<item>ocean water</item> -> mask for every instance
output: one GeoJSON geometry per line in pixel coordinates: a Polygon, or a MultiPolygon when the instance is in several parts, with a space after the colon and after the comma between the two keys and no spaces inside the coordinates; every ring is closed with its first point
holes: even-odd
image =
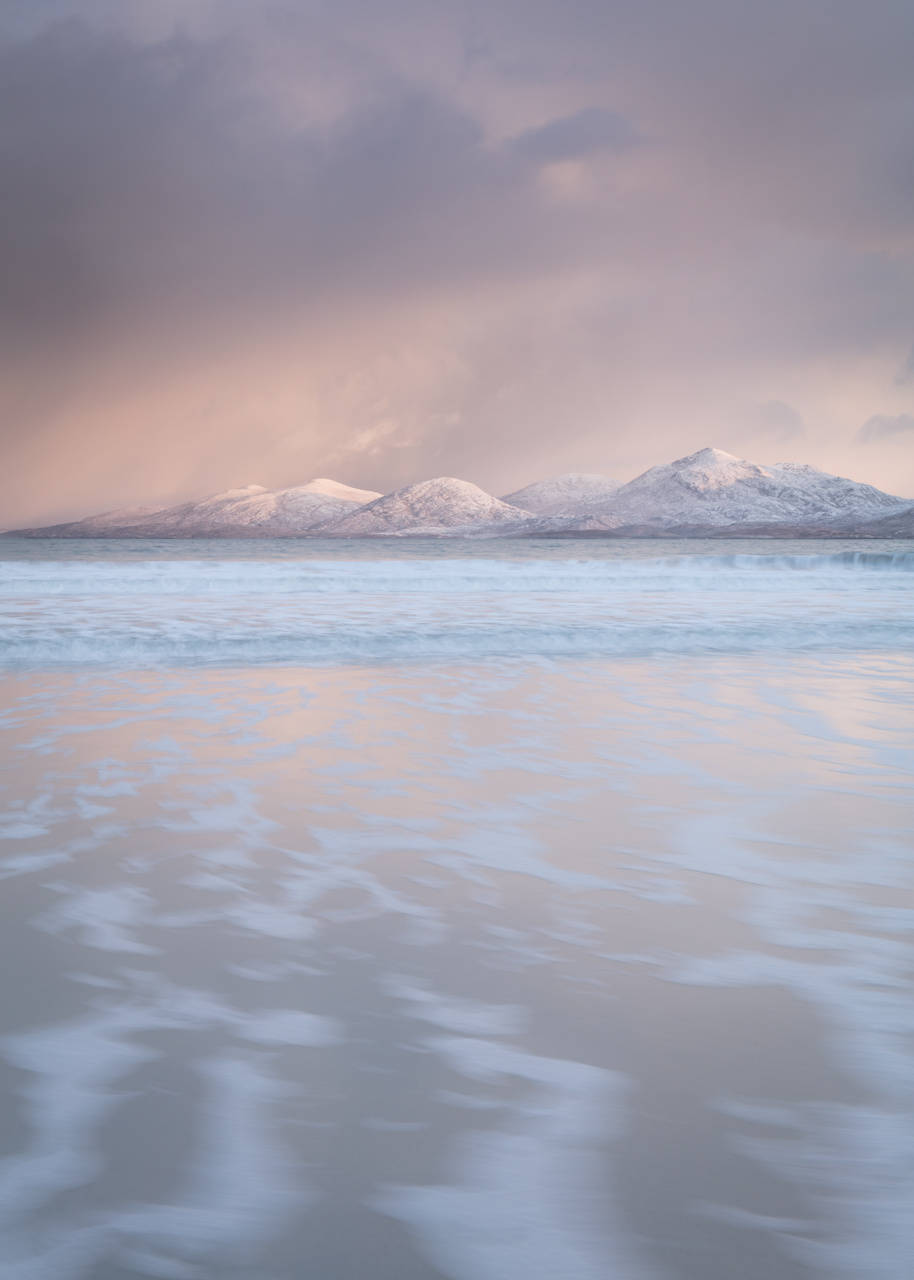
{"type": "Polygon", "coordinates": [[[0,542],[0,1272],[5,1280],[529,1280],[907,1280],[914,1251],[914,653],[914,550],[910,543],[762,542],[0,542]]]}
{"type": "Polygon", "coordinates": [[[914,550],[910,544],[604,541],[385,541],[143,542],[8,541],[0,545],[0,623],[3,629],[0,663],[6,669],[52,668],[317,665],[517,659],[590,659],[716,653],[883,650],[904,647],[911,639],[914,610],[914,550]]]}

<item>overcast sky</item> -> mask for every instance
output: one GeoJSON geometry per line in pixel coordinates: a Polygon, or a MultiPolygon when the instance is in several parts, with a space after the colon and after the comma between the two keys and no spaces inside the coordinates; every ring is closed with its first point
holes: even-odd
{"type": "Polygon", "coordinates": [[[5,525],[85,514],[106,506],[175,501],[239,484],[291,485],[321,474],[381,490],[436,474],[460,475],[498,493],[563,470],[602,471],[620,479],[710,443],[760,462],[802,460],[914,496],[914,5],[908,0],[203,0],[6,0],[0,11],[0,417],[5,525]]]}

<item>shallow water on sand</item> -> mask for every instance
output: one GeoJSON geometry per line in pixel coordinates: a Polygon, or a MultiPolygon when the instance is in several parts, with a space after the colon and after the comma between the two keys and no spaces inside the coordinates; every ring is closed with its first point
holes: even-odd
{"type": "Polygon", "coordinates": [[[866,651],[766,652],[503,660],[157,670],[13,670],[0,679],[0,749],[6,795],[0,833],[3,1006],[0,1016],[0,1251],[4,1280],[136,1280],[140,1277],[247,1280],[528,1280],[807,1280],[815,1276],[902,1280],[914,1255],[911,979],[914,659],[885,642],[866,651]]]}

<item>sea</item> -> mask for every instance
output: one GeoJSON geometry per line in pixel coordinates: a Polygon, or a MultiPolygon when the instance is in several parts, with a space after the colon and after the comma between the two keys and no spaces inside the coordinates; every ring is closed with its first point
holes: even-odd
{"type": "Polygon", "coordinates": [[[1,537],[0,555],[0,1276],[17,1280],[909,1280],[914,1241],[914,543],[866,540],[22,540],[1,537]]]}

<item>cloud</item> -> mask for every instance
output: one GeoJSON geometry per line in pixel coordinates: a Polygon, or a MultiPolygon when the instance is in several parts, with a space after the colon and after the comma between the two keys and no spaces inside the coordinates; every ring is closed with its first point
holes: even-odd
{"type": "MultiPolygon", "coordinates": [[[[536,472],[589,469],[622,475],[695,447],[732,420],[732,405],[762,400],[748,427],[757,442],[802,441],[805,460],[840,469],[853,460],[847,443],[910,339],[914,252],[905,159],[914,113],[907,52],[914,40],[914,10],[893,0],[825,8],[816,0],[727,7],[714,0],[561,0],[340,0],[332,6],[301,0],[14,0],[0,15],[0,180],[5,233],[0,243],[0,462],[18,481],[7,493],[9,523],[82,513],[102,503],[174,499],[237,483],[289,484],[336,467],[365,487],[384,488],[442,470],[506,491],[536,472]],[[775,386],[804,408],[806,430],[788,403],[763,400],[775,386]]],[[[874,484],[914,483],[874,443],[862,456],[874,484]]]]}
{"type": "Polygon", "coordinates": [[[356,284],[363,295],[479,270],[511,269],[526,241],[506,233],[512,200],[520,196],[525,181],[483,152],[480,127],[456,107],[392,80],[380,100],[361,103],[328,126],[293,128],[259,99],[249,51],[228,39],[210,45],[177,36],[154,44],[136,43],[67,22],[0,56],[0,109],[6,122],[4,152],[8,229],[3,256],[9,288],[0,324],[23,335],[52,336],[130,311],[133,318],[172,311],[172,323],[204,311],[244,306],[252,318],[262,305],[308,304],[330,289],[337,294],[356,284]]]}
{"type": "Polygon", "coordinates": [[[914,432],[914,415],[904,413],[894,416],[882,414],[871,416],[859,429],[856,438],[859,442],[867,444],[873,443],[914,432]]]}
{"type": "Polygon", "coordinates": [[[616,113],[599,107],[589,107],[524,132],[514,139],[512,144],[515,151],[535,163],[546,164],[584,157],[594,153],[625,150],[639,142],[639,134],[629,120],[616,113]]]}
{"type": "Polygon", "coordinates": [[[914,380],[914,347],[913,345],[905,360],[900,367],[897,372],[894,380],[896,385],[906,385],[914,380]]]}
{"type": "Polygon", "coordinates": [[[771,400],[757,405],[749,417],[749,425],[757,434],[781,441],[794,440],[805,434],[805,425],[801,416],[793,407],[783,401],[771,400]]]}

